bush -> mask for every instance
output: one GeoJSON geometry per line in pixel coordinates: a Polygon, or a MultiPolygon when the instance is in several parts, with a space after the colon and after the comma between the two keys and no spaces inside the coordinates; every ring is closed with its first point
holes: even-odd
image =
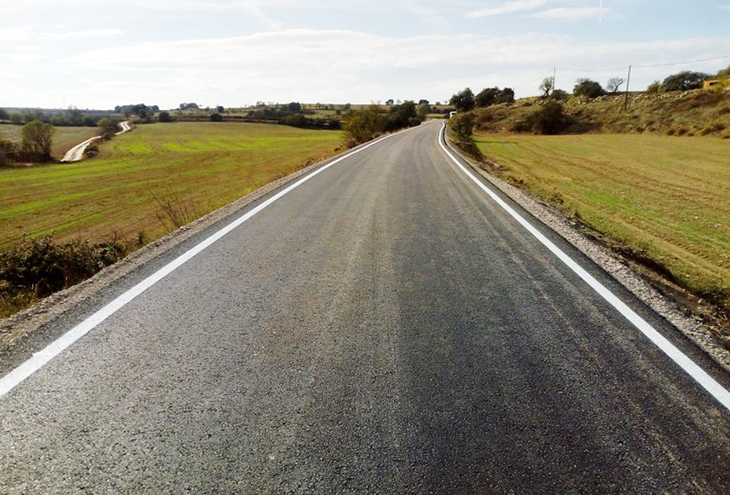
{"type": "Polygon", "coordinates": [[[649,85],[648,86],[646,92],[649,94],[656,94],[660,93],[661,89],[661,84],[659,81],[655,81],[649,85]]]}
{"type": "Polygon", "coordinates": [[[568,100],[569,96],[569,94],[565,91],[560,89],[557,89],[553,90],[549,98],[556,101],[564,101],[568,100]]]}
{"type": "Polygon", "coordinates": [[[14,295],[23,292],[31,292],[39,297],[43,297],[87,279],[105,267],[114,263],[126,254],[126,249],[120,244],[115,242],[93,245],[78,240],[63,244],[56,244],[48,236],[40,239],[27,239],[8,251],[0,253],[0,285],[3,294],[14,295]]]}
{"type": "Polygon", "coordinates": [[[595,98],[604,94],[605,92],[601,85],[598,82],[583,78],[577,80],[572,93],[576,96],[584,96],[591,99],[595,98]]]}
{"type": "Polygon", "coordinates": [[[110,139],[114,136],[117,131],[117,122],[111,119],[107,118],[103,118],[99,120],[98,125],[99,126],[102,138],[106,140],[110,139]]]}
{"type": "Polygon", "coordinates": [[[166,111],[163,111],[159,113],[158,118],[159,122],[166,123],[171,122],[171,120],[170,113],[166,111]]]}
{"type": "Polygon", "coordinates": [[[354,111],[350,110],[346,116],[347,120],[344,126],[345,131],[349,134],[353,141],[358,144],[365,142],[373,138],[375,134],[382,131],[385,121],[384,117],[377,106],[372,105],[366,108],[354,111]]]}
{"type": "Polygon", "coordinates": [[[217,113],[212,113],[210,116],[210,121],[215,122],[222,122],[223,120],[223,116],[219,113],[215,112],[217,113]]]}
{"type": "Polygon", "coordinates": [[[550,100],[533,112],[529,117],[529,121],[532,125],[533,130],[545,135],[551,135],[558,134],[567,127],[569,122],[563,106],[560,102],[554,100],[550,100]]]}
{"type": "Polygon", "coordinates": [[[305,128],[309,126],[310,122],[303,114],[299,113],[293,114],[288,116],[283,119],[282,123],[286,125],[292,126],[294,127],[305,128]]]}
{"type": "Polygon", "coordinates": [[[466,113],[459,113],[453,116],[449,121],[450,129],[454,131],[454,132],[460,140],[467,141],[471,139],[475,120],[474,114],[470,112],[466,113]]]}

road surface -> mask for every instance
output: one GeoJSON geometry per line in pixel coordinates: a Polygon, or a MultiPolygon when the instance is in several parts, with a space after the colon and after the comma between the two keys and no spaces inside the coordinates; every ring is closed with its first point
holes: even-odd
{"type": "MultiPolygon", "coordinates": [[[[429,123],[380,141],[333,165],[269,204],[265,198],[247,208],[245,221],[109,315],[78,340],[0,398],[0,493],[321,493],[436,494],[611,493],[730,494],[730,412],[459,169],[437,143],[439,124],[429,123]]],[[[16,365],[235,219],[231,218],[177,247],[47,327],[13,358],[16,365]]],[[[727,389],[729,377],[668,325],[543,226],[534,227],[727,389]]]]}
{"type": "MultiPolygon", "coordinates": [[[[65,163],[70,162],[74,162],[82,160],[84,158],[84,154],[88,146],[102,138],[97,136],[88,139],[67,151],[61,161],[65,163]]],[[[128,121],[118,123],[122,130],[114,134],[117,136],[123,134],[131,130],[131,128],[128,121]]]]}

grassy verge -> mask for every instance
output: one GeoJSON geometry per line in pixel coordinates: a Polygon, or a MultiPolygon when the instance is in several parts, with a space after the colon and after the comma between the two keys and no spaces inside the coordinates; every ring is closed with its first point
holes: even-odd
{"type": "Polygon", "coordinates": [[[146,125],[102,144],[98,158],[71,164],[58,164],[28,168],[0,169],[0,255],[0,317],[7,316],[49,293],[42,290],[37,280],[28,278],[42,272],[43,280],[52,280],[53,291],[66,287],[93,273],[88,267],[102,268],[130,249],[134,249],[241,197],[264,185],[316,161],[333,155],[343,142],[343,132],[305,130],[282,126],[232,123],[178,123],[146,125]],[[50,238],[32,242],[22,239],[42,237],[50,238]],[[116,257],[102,263],[112,250],[116,257]]]}
{"type": "Polygon", "coordinates": [[[105,242],[112,236],[127,240],[156,238],[177,227],[224,205],[315,160],[332,155],[343,139],[340,132],[302,130],[289,127],[249,124],[179,123],[145,125],[102,145],[99,158],[77,163],[22,169],[0,169],[0,247],[7,247],[20,241],[23,236],[51,236],[58,241],[80,238],[92,242],[105,242]]]}
{"type": "MultiPolygon", "coordinates": [[[[59,160],[63,157],[66,152],[76,145],[92,137],[99,135],[99,127],[55,127],[55,132],[53,137],[52,156],[59,160]]],[[[0,124],[0,140],[4,140],[13,141],[19,143],[22,141],[22,126],[11,125],[7,124],[0,124]]]]}
{"type": "Polygon", "coordinates": [[[728,141],[716,138],[683,138],[649,135],[587,135],[553,136],[482,134],[474,135],[477,145],[485,157],[500,164],[504,169],[496,172],[504,178],[526,189],[532,194],[557,206],[568,214],[579,218],[607,242],[636,258],[647,262],[674,282],[727,311],[730,306],[730,152],[728,141]]]}

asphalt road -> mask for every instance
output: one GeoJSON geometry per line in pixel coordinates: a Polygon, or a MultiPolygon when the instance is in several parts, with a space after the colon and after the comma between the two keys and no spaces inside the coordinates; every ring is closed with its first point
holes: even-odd
{"type": "MultiPolygon", "coordinates": [[[[730,494],[730,413],[465,176],[436,144],[439,124],[431,123],[394,136],[332,166],[257,214],[129,303],[0,399],[0,493],[49,493],[438,494],[609,493],[730,494]]],[[[727,376],[660,319],[559,238],[538,225],[539,229],[726,387],[727,376]]],[[[193,245],[197,238],[143,268],[45,329],[48,336],[58,335],[193,245]]]]}

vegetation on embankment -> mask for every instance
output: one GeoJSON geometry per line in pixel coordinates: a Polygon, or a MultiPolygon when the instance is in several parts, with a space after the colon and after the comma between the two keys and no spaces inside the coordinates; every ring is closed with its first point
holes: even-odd
{"type": "Polygon", "coordinates": [[[475,128],[483,132],[501,133],[506,132],[520,132],[552,134],[610,133],[651,134],[682,136],[710,136],[730,138],[730,91],[693,90],[684,92],[671,92],[660,94],[631,94],[627,104],[624,95],[606,95],[594,99],[572,96],[557,102],[552,98],[529,98],[518,100],[512,104],[501,104],[474,110],[475,128]],[[564,119],[554,131],[546,132],[535,123],[539,113],[548,105],[562,105],[564,119]]]}
{"type": "Polygon", "coordinates": [[[730,311],[730,152],[730,142],[716,138],[680,138],[667,136],[624,134],[549,136],[480,133],[474,134],[474,142],[485,158],[499,165],[488,167],[491,172],[554,205],[590,229],[590,233],[618,251],[725,311],[730,311]]]}
{"type": "Polygon", "coordinates": [[[343,143],[344,133],[340,131],[315,131],[275,125],[211,123],[176,123],[139,126],[135,132],[125,134],[101,145],[98,158],[71,164],[59,164],[28,168],[0,169],[0,245],[5,253],[0,256],[7,269],[0,270],[0,275],[11,273],[13,280],[0,280],[0,316],[5,316],[45,295],[38,283],[23,282],[24,278],[13,275],[13,265],[41,265],[50,257],[71,268],[54,278],[53,289],[62,288],[77,282],[76,271],[90,274],[89,267],[103,268],[109,249],[117,253],[134,249],[241,197],[264,185],[316,161],[333,155],[343,143]],[[37,238],[49,235],[56,244],[52,245],[45,241],[30,242],[27,237],[37,238]],[[18,291],[19,284],[28,288],[26,292],[18,291]],[[68,282],[57,286],[58,277],[68,282]]]}

